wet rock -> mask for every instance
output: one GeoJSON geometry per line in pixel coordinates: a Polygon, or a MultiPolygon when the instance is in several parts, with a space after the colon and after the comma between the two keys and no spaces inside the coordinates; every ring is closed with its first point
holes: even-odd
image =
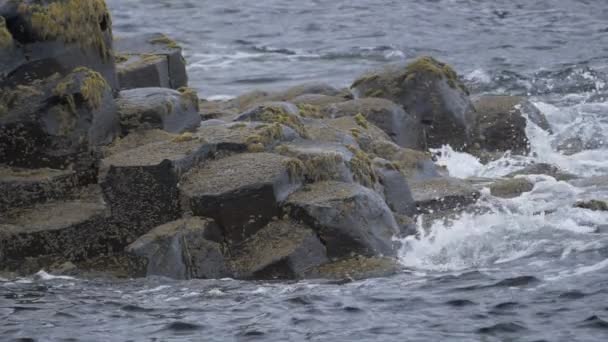
{"type": "Polygon", "coordinates": [[[290,101],[295,98],[299,96],[310,94],[330,96],[337,96],[341,95],[341,91],[327,84],[314,82],[297,85],[289,88],[284,91],[272,94],[269,95],[269,101],[290,101]]]}
{"type": "Polygon", "coordinates": [[[0,7],[0,71],[0,87],[14,88],[18,85],[30,85],[32,81],[47,78],[56,73],[67,76],[74,68],[85,67],[100,73],[112,89],[116,89],[116,81],[114,61],[112,50],[112,35],[110,15],[104,0],[88,1],[84,4],[77,0],[61,1],[53,0],[42,2],[29,0],[4,1],[0,7]]]}
{"type": "Polygon", "coordinates": [[[210,162],[200,167],[193,169],[184,176],[179,185],[183,197],[193,215],[213,218],[222,228],[227,242],[237,243],[249,237],[263,227],[274,218],[280,216],[279,202],[285,199],[288,195],[299,187],[302,181],[297,165],[293,159],[270,153],[245,153],[231,156],[210,162]]]}
{"type": "Polygon", "coordinates": [[[347,98],[340,96],[333,96],[318,94],[303,94],[292,99],[289,101],[300,107],[307,106],[313,106],[317,107],[319,111],[325,106],[337,103],[344,102],[347,98]]]}
{"type": "Polygon", "coordinates": [[[398,65],[390,66],[378,71],[367,74],[356,80],[351,87],[356,97],[379,97],[387,99],[401,105],[407,113],[413,116],[423,126],[421,141],[425,142],[425,146],[438,148],[445,144],[449,144],[456,149],[461,149],[470,144],[472,131],[475,120],[475,113],[468,97],[468,91],[455,72],[449,65],[440,62],[430,57],[420,57],[406,66],[398,65]]]}
{"type": "Polygon", "coordinates": [[[70,170],[38,169],[24,169],[4,167],[0,166],[0,200],[0,215],[11,209],[25,207],[51,200],[67,198],[75,189],[80,183],[77,175],[74,171],[70,170]]]}
{"type": "Polygon", "coordinates": [[[374,162],[375,171],[383,188],[383,193],[386,203],[393,212],[401,215],[410,216],[416,214],[416,205],[413,199],[409,186],[405,177],[394,164],[385,160],[375,159],[374,162]]]}
{"type": "Polygon", "coordinates": [[[144,127],[162,129],[171,133],[182,133],[188,131],[194,131],[199,127],[201,119],[198,110],[198,98],[195,93],[188,93],[193,96],[174,90],[165,88],[140,88],[121,91],[117,100],[117,104],[123,135],[135,129],[144,127]]]}
{"type": "Polygon", "coordinates": [[[441,177],[418,181],[413,181],[409,183],[419,213],[425,214],[443,211],[448,211],[460,209],[475,202],[481,194],[468,183],[460,179],[447,177],[441,177]]]}
{"type": "Polygon", "coordinates": [[[169,133],[163,130],[155,129],[139,129],[131,132],[126,136],[117,138],[113,143],[102,148],[102,154],[106,157],[142,146],[157,142],[170,141],[176,138],[177,135],[169,133]]]}
{"type": "Polygon", "coordinates": [[[254,106],[237,117],[234,121],[242,121],[249,122],[253,121],[269,123],[270,124],[275,123],[282,124],[291,128],[297,132],[300,136],[305,137],[307,134],[298,110],[297,106],[287,102],[266,102],[255,106],[254,106]]]}
{"type": "Polygon", "coordinates": [[[5,88],[0,91],[0,104],[9,111],[0,116],[0,159],[9,166],[32,168],[48,168],[64,169],[73,164],[82,165],[87,157],[94,164],[94,157],[90,155],[100,146],[111,142],[118,132],[118,121],[111,88],[99,73],[85,68],[78,68],[65,77],[55,76],[41,81],[37,81],[30,86],[19,86],[10,89],[5,88]]]}
{"type": "Polygon", "coordinates": [[[490,192],[493,196],[504,198],[512,198],[517,197],[523,193],[531,191],[534,187],[534,184],[525,178],[513,178],[511,179],[505,179],[499,180],[493,183],[489,186],[490,192]]]}
{"type": "Polygon", "coordinates": [[[196,135],[204,138],[208,142],[217,146],[218,152],[231,153],[254,152],[270,151],[280,143],[290,141],[299,138],[299,135],[292,129],[284,125],[277,123],[270,124],[261,122],[245,122],[225,123],[217,122],[217,124],[207,125],[204,122],[201,128],[197,131],[196,135]]]}
{"type": "Polygon", "coordinates": [[[596,200],[589,200],[587,201],[578,201],[575,205],[576,208],[580,208],[587,209],[594,211],[608,211],[608,204],[606,201],[596,200]]]}
{"type": "Polygon", "coordinates": [[[556,166],[550,164],[544,163],[536,163],[527,166],[520,170],[510,173],[505,177],[514,177],[518,175],[547,175],[552,177],[559,181],[566,181],[574,179],[579,177],[563,171],[556,166]]]}
{"type": "Polygon", "coordinates": [[[153,143],[112,155],[102,160],[102,174],[100,184],[103,190],[104,197],[110,208],[113,217],[122,225],[131,227],[133,234],[142,234],[159,225],[178,219],[182,213],[177,185],[180,175],[211,156],[215,151],[213,145],[206,144],[198,139],[191,136],[187,139],[177,139],[153,143]]]}
{"type": "Polygon", "coordinates": [[[307,278],[318,279],[328,279],[348,281],[352,281],[370,278],[385,277],[396,274],[403,269],[403,268],[396,259],[389,258],[367,257],[356,256],[351,258],[343,259],[322,265],[311,270],[306,275],[307,278]]]}
{"type": "Polygon", "coordinates": [[[0,260],[3,268],[12,269],[21,269],[20,263],[28,257],[55,256],[64,261],[71,261],[80,260],[104,253],[110,253],[117,248],[117,241],[112,237],[116,235],[106,226],[107,216],[106,208],[98,192],[93,190],[91,193],[73,200],[63,201],[53,201],[33,206],[29,208],[12,210],[0,216],[0,260]]]}
{"type": "MultiPolygon", "coordinates": [[[[418,230],[417,223],[412,217],[398,214],[394,212],[395,219],[399,227],[399,232],[397,235],[398,238],[404,238],[410,236],[415,236],[419,234],[418,230]]],[[[397,241],[395,248],[397,250],[401,247],[401,243],[397,241]]]]}
{"type": "Polygon", "coordinates": [[[282,144],[275,149],[276,152],[286,156],[298,159],[301,163],[302,172],[306,180],[310,182],[314,182],[332,180],[344,182],[354,182],[353,175],[350,168],[350,162],[354,156],[352,152],[345,146],[335,143],[327,143],[304,140],[282,144]]]}
{"type": "Polygon", "coordinates": [[[127,89],[153,87],[169,88],[176,89],[187,86],[188,80],[185,61],[182,55],[182,49],[175,41],[163,34],[157,33],[149,33],[127,37],[122,37],[114,40],[114,48],[120,61],[117,66],[120,89],[127,89]]]}
{"type": "Polygon", "coordinates": [[[572,155],[587,150],[594,150],[604,148],[608,143],[601,126],[594,126],[590,127],[586,127],[583,129],[571,129],[561,133],[556,139],[559,143],[554,147],[560,152],[565,155],[572,155]]]}
{"type": "Polygon", "coordinates": [[[363,98],[329,105],[323,110],[326,115],[332,118],[347,116],[355,118],[360,125],[367,125],[366,120],[380,128],[395,142],[402,147],[416,148],[423,147],[419,140],[419,133],[422,129],[421,125],[416,119],[405,112],[402,107],[388,100],[379,98],[363,98]]]}
{"type": "Polygon", "coordinates": [[[245,241],[231,248],[232,256],[230,264],[236,278],[255,279],[295,279],[302,278],[307,271],[328,261],[325,248],[312,229],[303,225],[288,221],[280,220],[271,222],[245,241]]]}
{"type": "Polygon", "coordinates": [[[293,219],[304,223],[312,227],[317,233],[326,247],[329,258],[349,256],[354,253],[368,256],[387,255],[395,255],[391,239],[399,230],[392,213],[380,195],[369,189],[359,185],[330,181],[308,185],[301,190],[291,195],[284,203],[284,211],[293,219]]]}
{"type": "Polygon", "coordinates": [[[139,238],[126,248],[127,253],[145,259],[145,275],[155,275],[178,279],[207,278],[222,278],[230,275],[224,259],[222,247],[220,243],[222,239],[220,229],[212,220],[203,218],[187,218],[167,223],[157,227],[139,238]]]}
{"type": "Polygon", "coordinates": [[[408,181],[418,181],[442,176],[432,160],[429,153],[414,150],[406,148],[402,148],[394,143],[384,140],[374,140],[368,147],[368,152],[372,155],[390,161],[394,167],[400,171],[405,176],[408,181]]]}
{"type": "Polygon", "coordinates": [[[487,152],[510,151],[514,154],[525,155],[529,152],[529,143],[526,133],[527,122],[525,116],[526,115],[535,123],[544,129],[550,130],[550,126],[545,117],[527,98],[519,96],[495,95],[485,95],[476,99],[474,103],[477,113],[477,119],[475,125],[474,145],[468,150],[477,156],[483,151],[487,152]]]}

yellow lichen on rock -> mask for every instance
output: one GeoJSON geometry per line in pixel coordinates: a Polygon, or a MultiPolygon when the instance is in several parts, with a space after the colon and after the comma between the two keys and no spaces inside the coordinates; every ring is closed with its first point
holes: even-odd
{"type": "Polygon", "coordinates": [[[188,87],[180,87],[177,92],[180,92],[183,106],[185,107],[189,104],[190,104],[195,107],[198,112],[199,106],[199,100],[197,92],[193,89],[188,87]]]}
{"type": "Polygon", "coordinates": [[[109,86],[103,76],[97,72],[84,67],[80,67],[75,69],[59,83],[55,87],[53,91],[54,95],[63,98],[70,106],[75,113],[75,103],[72,91],[73,92],[79,92],[90,109],[98,109],[101,105],[105,91],[109,89],[109,86]],[[76,77],[83,73],[82,79],[78,83],[76,77]],[[77,85],[79,83],[79,89],[74,89],[77,85]]]}
{"type": "Polygon", "coordinates": [[[6,24],[4,16],[0,16],[0,49],[7,49],[12,48],[13,44],[13,38],[11,34],[8,30],[6,24]]]}
{"type": "Polygon", "coordinates": [[[286,166],[287,172],[291,180],[295,180],[303,178],[305,173],[305,166],[299,159],[293,158],[286,160],[282,163],[286,166]]]}
{"type": "Polygon", "coordinates": [[[303,137],[307,137],[306,130],[303,124],[296,115],[291,115],[283,109],[279,107],[271,106],[265,106],[262,110],[262,112],[260,116],[260,120],[264,122],[275,123],[282,124],[291,128],[295,130],[299,134],[303,137]]]}
{"type": "Polygon", "coordinates": [[[104,31],[111,30],[111,18],[104,0],[65,0],[53,2],[47,5],[20,3],[19,12],[25,17],[35,34],[39,35],[42,40],[58,40],[68,43],[77,43],[83,48],[96,48],[105,59],[112,56],[111,46],[105,43],[104,31]]]}
{"type": "Polygon", "coordinates": [[[365,129],[369,128],[368,122],[364,115],[362,113],[358,113],[354,118],[356,123],[365,129]]]}
{"type": "Polygon", "coordinates": [[[153,44],[161,44],[165,45],[170,48],[175,49],[181,48],[177,42],[167,36],[163,34],[162,33],[159,37],[151,39],[149,42],[153,44]]]}
{"type": "Polygon", "coordinates": [[[368,155],[363,151],[352,145],[346,146],[352,154],[353,152],[353,156],[349,163],[354,179],[363,185],[368,187],[372,187],[376,183],[378,179],[377,175],[374,169],[372,161],[369,155],[368,155]]]}
{"type": "Polygon", "coordinates": [[[429,74],[445,78],[448,84],[452,88],[459,88],[468,94],[468,91],[459,79],[457,74],[452,67],[447,64],[438,61],[432,57],[428,56],[422,56],[406,66],[405,80],[407,81],[415,78],[419,74],[429,75],[429,74]]]}
{"type": "Polygon", "coordinates": [[[298,109],[301,116],[305,117],[314,118],[320,118],[324,117],[319,106],[309,104],[305,103],[299,103],[301,104],[297,104],[298,109]]]}

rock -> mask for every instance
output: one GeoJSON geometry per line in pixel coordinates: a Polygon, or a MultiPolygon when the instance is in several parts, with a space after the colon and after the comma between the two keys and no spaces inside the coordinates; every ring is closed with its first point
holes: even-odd
{"type": "Polygon", "coordinates": [[[416,205],[413,199],[410,188],[404,175],[396,168],[394,164],[384,160],[376,158],[374,161],[374,167],[379,180],[383,187],[383,192],[386,203],[393,212],[406,216],[411,216],[416,214],[416,205]]]}
{"type": "Polygon", "coordinates": [[[307,140],[301,140],[299,141],[282,144],[275,149],[276,152],[289,157],[296,158],[300,161],[304,177],[309,182],[315,182],[331,180],[346,182],[354,182],[353,175],[350,168],[350,163],[354,155],[348,148],[340,144],[334,143],[318,142],[307,140]]]}
{"type": "Polygon", "coordinates": [[[363,125],[367,125],[359,115],[378,127],[384,131],[392,140],[402,147],[417,148],[423,147],[418,138],[422,128],[417,120],[405,112],[402,107],[388,100],[379,98],[363,98],[329,105],[324,108],[324,113],[332,118],[347,116],[357,119],[363,125]]]}
{"type": "Polygon", "coordinates": [[[534,184],[525,178],[513,178],[511,179],[505,179],[499,180],[493,183],[489,186],[490,192],[493,196],[504,198],[512,198],[517,197],[523,193],[531,191],[534,187],[534,184]]]}
{"type": "Polygon", "coordinates": [[[394,255],[395,251],[392,247],[392,237],[398,233],[398,227],[390,210],[380,195],[360,185],[330,181],[311,184],[288,197],[284,204],[284,211],[294,220],[305,223],[315,230],[326,247],[329,258],[349,256],[354,253],[367,256],[394,255]]]}
{"type": "Polygon", "coordinates": [[[231,248],[232,256],[230,263],[236,278],[245,279],[301,279],[307,271],[328,261],[325,248],[312,229],[300,224],[288,221],[273,221],[243,242],[231,248]]]}
{"type": "MultiPolygon", "coordinates": [[[[313,106],[317,107],[320,111],[325,106],[337,103],[344,102],[347,98],[340,96],[333,96],[318,94],[305,94],[292,98],[290,101],[299,107],[304,106],[313,106]]],[[[302,111],[302,108],[299,109],[302,111]]]]}
{"type": "Polygon", "coordinates": [[[343,259],[322,265],[311,270],[306,275],[307,278],[318,279],[330,279],[337,280],[352,281],[370,278],[385,277],[396,274],[403,269],[403,268],[396,259],[389,258],[369,257],[356,256],[351,258],[343,259]]]}
{"type": "Polygon", "coordinates": [[[176,89],[187,86],[188,80],[185,61],[182,55],[182,49],[177,43],[165,35],[158,33],[147,33],[128,37],[122,37],[114,40],[114,46],[120,61],[117,66],[120,89],[127,89],[153,87],[169,88],[176,89]]]}
{"type": "Polygon", "coordinates": [[[460,209],[475,202],[481,194],[468,183],[460,179],[447,177],[441,177],[418,181],[414,181],[409,184],[419,213],[427,214],[442,211],[450,211],[460,209]]]}
{"type": "Polygon", "coordinates": [[[471,135],[475,119],[475,113],[468,97],[468,91],[455,72],[449,65],[440,62],[430,57],[422,57],[415,60],[406,66],[395,65],[387,67],[379,71],[370,73],[359,78],[350,86],[357,98],[370,97],[378,97],[385,98],[403,106],[404,110],[425,126],[421,133],[421,141],[425,143],[425,147],[438,148],[447,143],[456,149],[461,149],[471,144],[471,135]]]}
{"type": "Polygon", "coordinates": [[[102,150],[104,157],[108,157],[112,155],[134,149],[138,147],[157,142],[168,141],[175,139],[177,135],[169,133],[163,130],[155,129],[141,129],[130,132],[127,136],[117,138],[112,144],[105,146],[102,150]]]}
{"type": "Polygon", "coordinates": [[[89,164],[94,164],[94,157],[89,155],[102,145],[110,143],[118,132],[118,121],[111,88],[99,73],[85,68],[77,68],[70,74],[62,78],[55,76],[45,80],[34,82],[32,86],[18,86],[13,89],[4,89],[0,94],[0,103],[9,111],[0,117],[0,158],[9,166],[32,168],[45,168],[66,169],[72,164],[84,164],[86,159],[90,159],[89,164]]]}
{"type": "Polygon", "coordinates": [[[257,103],[267,102],[270,94],[269,92],[259,90],[255,90],[242,94],[235,98],[230,100],[225,103],[221,102],[220,107],[223,111],[232,110],[241,113],[245,111],[250,108],[257,103]]]}
{"type": "Polygon", "coordinates": [[[559,181],[566,181],[574,179],[579,177],[563,171],[557,167],[553,165],[545,163],[536,163],[527,166],[520,170],[510,173],[505,177],[514,177],[518,175],[547,175],[552,177],[559,181]]]}
{"type": "Polygon", "coordinates": [[[193,169],[184,176],[179,185],[180,190],[193,215],[213,218],[222,228],[227,241],[231,243],[237,243],[242,241],[258,231],[274,218],[280,217],[279,202],[283,200],[300,186],[302,181],[297,162],[293,159],[270,153],[246,153],[215,160],[193,169]]]}
{"type": "Polygon", "coordinates": [[[182,133],[188,131],[194,131],[199,127],[201,120],[198,110],[198,98],[195,93],[190,93],[188,97],[186,93],[182,93],[175,90],[164,88],[140,88],[121,91],[117,100],[118,113],[120,118],[122,131],[125,134],[137,128],[143,127],[162,129],[171,133],[182,133]]]}
{"type": "Polygon", "coordinates": [[[275,123],[271,124],[260,122],[219,123],[211,125],[205,125],[203,121],[202,127],[197,131],[196,135],[204,138],[208,142],[217,146],[218,151],[226,153],[233,153],[270,151],[281,142],[292,141],[300,136],[292,129],[281,124],[275,123]]]}
{"type": "Polygon", "coordinates": [[[112,89],[116,89],[115,65],[112,50],[112,35],[110,15],[104,0],[94,0],[83,3],[77,0],[58,1],[54,0],[44,1],[23,0],[19,1],[4,1],[0,7],[0,63],[0,88],[6,87],[12,89],[19,85],[30,85],[32,81],[48,78],[56,73],[65,76],[76,68],[85,67],[99,73],[106,81],[112,89]]]}
{"type": "Polygon", "coordinates": [[[269,98],[266,100],[275,101],[290,101],[295,98],[299,96],[310,94],[330,96],[337,96],[341,95],[341,91],[327,84],[321,83],[312,82],[298,85],[289,88],[284,91],[273,94],[269,94],[269,98]]]}
{"type": "Polygon", "coordinates": [[[307,136],[306,130],[300,116],[297,106],[287,102],[266,102],[261,104],[253,106],[248,110],[237,117],[234,121],[253,121],[269,123],[278,123],[289,127],[296,131],[300,136],[305,137],[307,136]]]}
{"type": "Polygon", "coordinates": [[[179,219],[182,213],[179,197],[178,186],[179,177],[185,172],[212,155],[215,151],[214,146],[200,141],[190,135],[190,139],[178,139],[153,143],[112,155],[102,160],[102,172],[100,183],[103,190],[104,197],[110,208],[113,217],[122,225],[131,227],[132,233],[140,235],[159,225],[179,219]]]}
{"type": "Polygon", "coordinates": [[[155,275],[178,279],[207,278],[222,278],[230,275],[224,257],[221,244],[221,233],[219,228],[211,219],[197,218],[189,218],[175,221],[159,226],[139,238],[125,249],[128,253],[145,259],[146,269],[145,275],[155,275]]]}
{"type": "Polygon", "coordinates": [[[73,200],[63,201],[53,201],[42,204],[38,204],[29,208],[12,210],[0,216],[0,266],[5,269],[21,269],[21,264],[27,257],[55,256],[64,262],[81,260],[96,255],[113,252],[118,240],[115,233],[110,231],[106,224],[107,218],[107,212],[100,195],[96,190],[85,196],[73,200]]]}
{"type": "Polygon", "coordinates": [[[587,209],[594,211],[608,211],[608,202],[599,200],[591,200],[587,201],[578,201],[575,205],[576,208],[580,208],[587,209]]]}
{"type": "Polygon", "coordinates": [[[493,95],[485,95],[478,98],[473,102],[477,112],[477,119],[475,125],[475,129],[474,144],[467,150],[476,155],[481,153],[476,150],[488,152],[501,152],[510,151],[514,154],[525,155],[529,153],[529,143],[526,133],[527,122],[525,116],[526,115],[535,123],[544,129],[550,130],[549,124],[544,116],[527,98],[519,96],[493,95]]]}
{"type": "Polygon", "coordinates": [[[75,189],[80,183],[77,175],[74,171],[70,170],[38,169],[24,169],[4,167],[0,166],[0,200],[0,216],[4,213],[11,209],[26,207],[47,201],[66,198],[73,193],[75,189]]]}
{"type": "Polygon", "coordinates": [[[439,177],[441,176],[429,153],[414,150],[406,148],[402,148],[391,142],[384,140],[374,140],[368,147],[368,152],[372,155],[390,161],[393,167],[397,168],[406,178],[409,181],[419,181],[439,177]]]}

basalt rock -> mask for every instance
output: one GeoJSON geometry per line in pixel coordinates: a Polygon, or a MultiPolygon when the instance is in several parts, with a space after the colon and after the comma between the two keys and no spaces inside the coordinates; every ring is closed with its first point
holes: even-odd
{"type": "Polygon", "coordinates": [[[374,140],[368,148],[369,155],[382,158],[391,162],[393,167],[400,171],[409,181],[419,181],[438,177],[442,176],[428,153],[406,148],[402,148],[392,142],[384,140],[374,140]]]}
{"type": "Polygon", "coordinates": [[[395,164],[382,159],[376,158],[374,161],[374,169],[379,178],[380,183],[383,189],[383,193],[385,201],[391,210],[395,213],[406,216],[412,216],[416,214],[416,205],[413,199],[411,191],[407,181],[405,177],[395,165],[395,164]]]}
{"type": "Polygon", "coordinates": [[[307,136],[306,130],[299,114],[299,109],[293,104],[286,102],[266,102],[261,104],[253,106],[248,110],[237,117],[234,121],[242,121],[247,122],[256,121],[254,122],[277,123],[282,124],[291,128],[297,132],[300,136],[305,137],[307,136]]]}
{"type": "Polygon", "coordinates": [[[189,218],[170,222],[155,228],[135,241],[126,248],[127,253],[145,259],[140,264],[145,266],[144,274],[148,276],[152,275],[163,276],[176,279],[209,278],[222,278],[230,276],[223,253],[223,248],[220,243],[222,239],[219,227],[211,219],[197,218],[189,218]]]}
{"type": "Polygon", "coordinates": [[[328,116],[332,118],[347,116],[353,117],[363,126],[367,125],[366,120],[380,128],[395,142],[402,147],[417,148],[422,147],[419,138],[419,133],[422,129],[421,125],[415,118],[404,111],[402,107],[388,100],[379,98],[364,98],[333,104],[326,106],[323,111],[328,116]]]}
{"type": "Polygon", "coordinates": [[[231,248],[231,257],[230,264],[236,278],[247,279],[296,279],[303,278],[306,273],[313,268],[328,262],[325,248],[313,230],[306,226],[289,221],[273,221],[243,242],[231,248]]]}
{"type": "Polygon", "coordinates": [[[47,168],[65,169],[72,164],[82,164],[86,158],[91,159],[90,163],[94,163],[94,157],[89,154],[96,152],[99,146],[110,143],[118,133],[118,121],[111,88],[99,73],[85,68],[77,68],[65,77],[54,76],[44,80],[37,81],[28,86],[18,86],[14,88],[4,88],[0,93],[0,107],[5,108],[5,112],[0,114],[0,160],[10,166],[33,168],[47,168]]]}
{"type": "Polygon", "coordinates": [[[440,147],[445,144],[450,144],[453,148],[461,149],[471,144],[472,131],[475,120],[475,112],[468,97],[468,91],[454,70],[449,66],[430,57],[420,57],[406,66],[396,65],[387,67],[379,71],[370,73],[359,78],[350,87],[358,98],[371,97],[379,97],[388,99],[402,106],[406,112],[414,117],[416,121],[424,125],[420,139],[429,147],[440,147]]]}
{"type": "Polygon", "coordinates": [[[468,183],[460,179],[447,177],[441,177],[418,181],[410,182],[411,191],[419,213],[425,214],[457,210],[474,203],[481,194],[468,183]]]}
{"type": "Polygon", "coordinates": [[[274,218],[281,217],[279,205],[286,197],[301,185],[302,179],[298,164],[294,159],[268,153],[246,153],[231,156],[210,162],[191,170],[184,176],[179,185],[184,201],[188,206],[193,215],[213,218],[223,230],[226,241],[230,243],[237,243],[243,241],[263,227],[274,218]]]}
{"type": "Polygon", "coordinates": [[[591,200],[587,201],[578,201],[575,205],[576,208],[580,208],[587,209],[594,211],[608,211],[608,202],[599,200],[591,200]]]}
{"type": "Polygon", "coordinates": [[[106,223],[108,218],[106,208],[97,191],[88,191],[86,195],[73,200],[63,201],[52,201],[25,208],[12,210],[0,216],[0,263],[3,269],[19,269],[21,264],[26,258],[46,256],[66,261],[77,261],[102,254],[110,253],[120,250],[120,242],[116,232],[111,232],[106,223]]]}
{"type": "Polygon", "coordinates": [[[345,257],[355,254],[368,256],[389,255],[395,255],[391,239],[400,230],[390,210],[380,195],[373,191],[357,184],[353,184],[329,181],[312,184],[289,196],[284,204],[284,211],[294,220],[305,223],[314,229],[326,247],[329,258],[340,257],[345,257]]]}
{"type": "Polygon", "coordinates": [[[534,123],[546,130],[550,130],[550,126],[543,114],[528,100],[524,97],[516,96],[509,96],[485,95],[478,98],[474,102],[474,106],[477,112],[477,119],[475,123],[474,136],[474,143],[468,150],[474,154],[478,154],[482,151],[491,152],[499,152],[510,151],[514,154],[526,155],[529,151],[529,143],[526,133],[526,116],[534,123]]]}
{"type": "Polygon", "coordinates": [[[248,152],[257,152],[270,151],[276,146],[282,142],[287,142],[299,138],[299,134],[289,127],[278,123],[250,122],[242,122],[226,123],[219,121],[210,125],[208,122],[203,122],[201,128],[197,131],[196,135],[202,137],[208,142],[217,146],[218,152],[226,154],[248,152]]]}
{"type": "Polygon", "coordinates": [[[198,110],[199,101],[195,92],[180,92],[175,90],[164,88],[139,88],[121,91],[117,100],[118,113],[120,118],[122,133],[125,134],[135,129],[140,129],[144,127],[162,129],[171,133],[182,133],[188,131],[194,131],[199,127],[201,119],[198,110]]]}
{"type": "Polygon", "coordinates": [[[29,207],[35,204],[52,200],[63,199],[74,193],[75,189],[80,183],[78,176],[73,170],[33,169],[24,169],[4,167],[0,167],[0,202],[0,216],[10,209],[29,207]]]}
{"type": "Polygon", "coordinates": [[[313,182],[333,180],[350,183],[354,181],[350,166],[350,162],[354,156],[352,152],[345,146],[337,143],[326,143],[307,140],[298,141],[279,145],[275,150],[279,153],[286,156],[298,159],[301,163],[302,172],[305,178],[309,182],[313,182]]]}
{"type": "Polygon", "coordinates": [[[116,53],[119,60],[117,67],[120,89],[127,89],[153,87],[169,88],[176,89],[187,86],[188,80],[185,61],[182,55],[182,49],[175,41],[163,34],[157,33],[118,38],[114,42],[116,53]]]}
{"type": "Polygon", "coordinates": [[[529,192],[534,188],[534,184],[525,178],[516,178],[499,180],[493,183],[489,186],[490,192],[493,196],[505,198],[513,198],[518,196],[525,192],[529,192]]]}
{"type": "Polygon", "coordinates": [[[60,1],[56,0],[37,1],[31,0],[22,0],[18,1],[4,1],[0,6],[0,68],[0,87],[14,88],[18,85],[28,85],[35,80],[47,78],[56,73],[66,75],[78,67],[86,67],[99,73],[113,89],[116,89],[115,65],[112,50],[112,35],[110,15],[104,0],[81,1],[75,0],[60,1]]]}
{"type": "Polygon", "coordinates": [[[122,225],[130,226],[134,234],[142,234],[159,225],[178,219],[182,213],[179,197],[178,186],[179,177],[185,172],[213,155],[215,151],[214,146],[189,135],[172,140],[153,143],[112,155],[102,160],[102,170],[101,185],[105,199],[115,220],[122,225]]]}
{"type": "Polygon", "coordinates": [[[559,181],[566,181],[578,178],[575,175],[568,173],[553,165],[545,163],[536,163],[527,166],[521,170],[515,171],[507,175],[506,177],[514,177],[518,175],[547,175],[552,177],[559,181]]]}

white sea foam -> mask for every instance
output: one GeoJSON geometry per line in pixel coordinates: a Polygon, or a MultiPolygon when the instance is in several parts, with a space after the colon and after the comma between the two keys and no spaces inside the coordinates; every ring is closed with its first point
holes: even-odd
{"type": "Polygon", "coordinates": [[[51,280],[59,280],[57,279],[64,280],[75,280],[76,278],[68,276],[64,276],[60,275],[59,276],[50,274],[43,270],[42,270],[34,274],[33,278],[37,280],[42,280],[46,281],[51,280]]]}

